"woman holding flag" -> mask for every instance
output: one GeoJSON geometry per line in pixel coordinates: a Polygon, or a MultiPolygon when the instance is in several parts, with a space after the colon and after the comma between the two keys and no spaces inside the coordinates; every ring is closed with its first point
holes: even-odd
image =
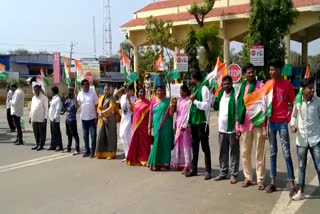
{"type": "Polygon", "coordinates": [[[169,169],[170,164],[171,160],[171,150],[173,149],[174,143],[173,122],[174,106],[165,96],[165,85],[157,86],[156,91],[157,97],[151,103],[148,128],[148,132],[150,136],[153,129],[154,140],[151,152],[148,161],[147,165],[152,171],[161,170],[165,170],[169,169]]]}

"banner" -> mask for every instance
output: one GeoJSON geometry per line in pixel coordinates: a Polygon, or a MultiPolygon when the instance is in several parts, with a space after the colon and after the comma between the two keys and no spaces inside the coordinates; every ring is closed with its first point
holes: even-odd
{"type": "Polygon", "coordinates": [[[54,80],[54,84],[60,84],[61,79],[60,70],[60,54],[59,52],[55,52],[54,54],[53,52],[53,57],[54,61],[53,62],[53,68],[54,80]]]}

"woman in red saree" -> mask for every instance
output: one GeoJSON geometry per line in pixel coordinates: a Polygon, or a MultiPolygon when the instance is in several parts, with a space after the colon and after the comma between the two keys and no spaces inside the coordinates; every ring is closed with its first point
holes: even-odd
{"type": "Polygon", "coordinates": [[[146,166],[150,152],[150,148],[152,143],[152,139],[148,134],[148,126],[150,106],[150,101],[145,98],[145,91],[143,87],[139,91],[139,97],[134,104],[133,109],[133,134],[127,156],[126,161],[127,165],[140,166],[146,166]]]}

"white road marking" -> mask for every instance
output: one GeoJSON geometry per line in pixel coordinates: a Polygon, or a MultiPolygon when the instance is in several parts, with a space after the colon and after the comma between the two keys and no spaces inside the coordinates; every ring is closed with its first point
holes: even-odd
{"type": "Polygon", "coordinates": [[[42,163],[49,162],[55,160],[66,158],[72,156],[72,154],[68,154],[60,153],[61,154],[50,155],[52,156],[47,156],[30,160],[21,162],[0,167],[0,173],[11,171],[13,170],[22,168],[30,166],[37,165],[42,163]]]}
{"type": "MultiPolygon", "coordinates": [[[[289,192],[287,191],[282,191],[282,192],[278,200],[274,206],[271,212],[271,214],[295,214],[306,201],[307,199],[300,201],[291,201],[293,200],[289,198],[289,192]]],[[[311,195],[316,189],[309,186],[306,186],[305,189],[305,194],[307,195],[311,195]]],[[[307,185],[317,186],[317,180],[318,182],[317,174],[312,180],[310,184],[307,185]]],[[[312,164],[313,164],[313,161],[311,161],[311,156],[312,155],[308,154],[308,162],[312,164]]],[[[296,174],[294,175],[298,175],[298,169],[296,169],[294,173],[296,174]]]]}

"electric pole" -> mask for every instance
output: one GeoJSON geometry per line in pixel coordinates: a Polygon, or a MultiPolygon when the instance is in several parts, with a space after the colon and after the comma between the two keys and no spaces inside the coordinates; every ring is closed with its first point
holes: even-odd
{"type": "Polygon", "coordinates": [[[111,22],[111,5],[110,1],[112,0],[103,0],[103,55],[109,57],[113,56],[112,55],[112,39],[111,22]]]}

